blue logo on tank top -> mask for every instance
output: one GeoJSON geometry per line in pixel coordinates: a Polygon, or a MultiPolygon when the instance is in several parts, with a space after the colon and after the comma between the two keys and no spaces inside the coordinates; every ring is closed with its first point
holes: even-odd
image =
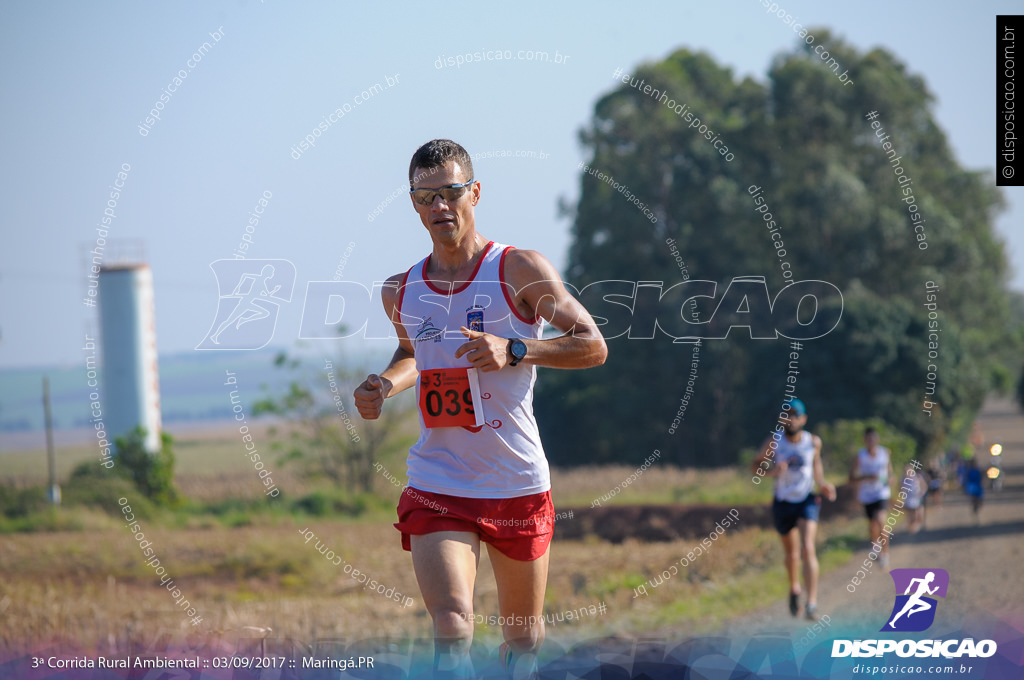
{"type": "Polygon", "coordinates": [[[441,342],[443,333],[442,329],[436,328],[432,322],[432,317],[427,317],[419,326],[417,330],[415,340],[417,343],[432,340],[436,343],[441,342]]]}

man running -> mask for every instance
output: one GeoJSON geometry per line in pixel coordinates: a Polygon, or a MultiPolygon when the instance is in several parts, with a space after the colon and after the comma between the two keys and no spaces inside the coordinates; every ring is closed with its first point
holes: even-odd
{"type": "Polygon", "coordinates": [[[473,634],[473,595],[481,542],[485,542],[494,572],[503,627],[502,660],[510,671],[518,656],[536,653],[544,639],[543,609],[553,517],[548,466],[531,406],[537,366],[568,369],[602,365],[608,348],[590,315],[566,290],[553,266],[541,254],[492,242],[477,233],[474,210],[481,197],[481,183],[475,179],[472,162],[464,147],[442,138],[423,145],[414,153],[409,169],[412,203],[431,239],[433,252],[406,272],[391,277],[382,291],[383,305],[399,336],[398,348],[384,372],[370,375],[353,393],[359,414],[367,420],[379,417],[385,399],[414,386],[419,406],[420,436],[407,458],[409,484],[397,508],[403,547],[411,552],[417,581],[434,626],[436,670],[467,676],[473,673],[468,653],[473,634]],[[541,341],[542,319],[564,334],[541,341]]]}
{"type": "Polygon", "coordinates": [[[914,535],[924,527],[925,519],[925,500],[929,487],[924,474],[920,472],[916,472],[912,464],[908,463],[904,469],[903,478],[900,484],[900,489],[907,489],[907,498],[905,504],[909,523],[908,532],[914,535]]]}
{"type": "Polygon", "coordinates": [[[980,526],[980,510],[982,506],[984,492],[982,482],[982,476],[976,458],[972,456],[966,460],[963,486],[965,493],[969,496],[975,524],[980,526]]]}
{"type": "Polygon", "coordinates": [[[814,483],[830,502],[836,499],[836,488],[825,480],[820,454],[821,439],[802,429],[807,422],[806,407],[800,399],[792,399],[791,403],[785,404],[774,433],[765,442],[750,468],[755,475],[776,477],[772,509],[774,525],[781,538],[785,552],[785,561],[789,582],[789,606],[792,616],[798,616],[801,590],[798,567],[802,559],[804,583],[807,591],[805,614],[809,620],[817,620],[817,587],[819,568],[816,555],[815,540],[821,500],[813,491],[814,483]],[[773,459],[775,464],[765,474],[765,469],[773,459]]]}
{"type": "Polygon", "coordinates": [[[879,445],[879,436],[874,427],[867,427],[864,433],[864,447],[858,453],[850,470],[849,481],[858,484],[858,500],[863,505],[869,524],[869,538],[874,545],[881,545],[882,549],[879,555],[879,563],[882,568],[887,570],[889,565],[889,542],[882,537],[882,529],[885,522],[888,502],[891,497],[890,482],[893,473],[889,450],[879,445]]]}

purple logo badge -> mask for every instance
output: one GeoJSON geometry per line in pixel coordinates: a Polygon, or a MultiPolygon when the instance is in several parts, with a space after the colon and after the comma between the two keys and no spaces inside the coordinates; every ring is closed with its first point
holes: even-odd
{"type": "Polygon", "coordinates": [[[929,569],[894,569],[890,573],[895,585],[896,593],[895,603],[889,619],[881,631],[919,632],[931,627],[935,616],[937,601],[934,597],[945,597],[949,583],[949,573],[942,569],[931,568],[929,569]]]}

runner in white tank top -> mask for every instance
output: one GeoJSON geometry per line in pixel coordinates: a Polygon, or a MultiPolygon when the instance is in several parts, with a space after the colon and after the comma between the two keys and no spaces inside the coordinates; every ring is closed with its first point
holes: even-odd
{"type": "Polygon", "coordinates": [[[803,578],[807,593],[805,616],[811,620],[818,620],[817,603],[818,564],[816,554],[815,542],[821,499],[813,492],[815,483],[829,501],[835,501],[836,488],[825,480],[820,454],[821,439],[802,429],[807,421],[806,408],[801,400],[786,396],[774,432],[765,441],[751,465],[753,483],[760,484],[764,476],[775,477],[774,499],[772,505],[773,522],[783,544],[789,587],[789,608],[792,616],[798,616],[801,591],[799,567],[803,562],[803,578]]]}
{"type": "Polygon", "coordinates": [[[876,444],[873,449],[863,448],[859,450],[855,463],[857,475],[861,481],[858,490],[858,501],[865,505],[871,504],[892,498],[889,484],[891,467],[890,453],[888,449],[876,444]]]}
{"type": "MultiPolygon", "coordinates": [[[[536,366],[523,365],[498,371],[477,373],[482,399],[471,406],[482,413],[483,425],[427,428],[420,411],[421,437],[410,450],[408,461],[409,486],[422,490],[473,498],[511,498],[546,491],[550,488],[549,470],[532,409],[533,388],[536,378],[536,366]]],[[[470,280],[451,290],[423,279],[431,257],[425,258],[408,271],[399,294],[401,320],[414,344],[417,371],[470,366],[466,358],[455,358],[456,351],[467,339],[458,329],[464,326],[505,338],[541,338],[541,318],[525,319],[510,303],[509,287],[504,284],[504,262],[513,247],[489,242],[470,280]]],[[[434,410],[464,408],[443,391],[427,405],[434,410]]],[[[423,384],[416,382],[417,403],[421,403],[423,384]]]]}
{"type": "Polygon", "coordinates": [[[882,531],[886,518],[888,503],[891,496],[890,483],[893,473],[889,450],[879,445],[879,435],[873,427],[867,427],[864,434],[864,447],[858,452],[850,472],[850,481],[859,485],[858,498],[864,507],[865,514],[869,522],[869,538],[874,546],[881,547],[878,556],[879,565],[884,569],[889,569],[889,547],[887,537],[882,531]]]}
{"type": "Polygon", "coordinates": [[[796,442],[791,441],[788,437],[781,437],[775,455],[775,461],[785,461],[786,467],[775,479],[774,495],[776,499],[792,503],[801,503],[813,492],[814,484],[813,468],[816,449],[813,436],[808,431],[800,431],[796,442]]]}
{"type": "Polygon", "coordinates": [[[923,527],[925,515],[924,499],[928,490],[928,484],[925,480],[923,473],[916,470],[912,464],[908,463],[905,467],[900,486],[901,491],[906,491],[907,495],[905,506],[909,522],[908,531],[912,534],[916,534],[923,527]]]}
{"type": "MultiPolygon", "coordinates": [[[[499,614],[508,622],[501,628],[505,640],[500,656],[518,677],[544,640],[544,603],[551,531],[508,529],[504,519],[551,509],[548,470],[533,414],[532,398],[537,366],[568,369],[601,365],[608,351],[593,318],[567,291],[554,267],[540,253],[511,249],[489,241],[476,232],[475,207],[481,198],[481,183],[474,178],[472,160],[464,148],[450,140],[432,140],[415,151],[409,169],[412,203],[433,244],[431,255],[405,273],[391,277],[382,292],[383,303],[399,337],[398,347],[386,370],[369,376],[354,392],[355,404],[363,419],[379,418],[385,399],[415,386],[422,434],[408,455],[410,484],[399,503],[399,529],[412,554],[417,581],[435,628],[435,670],[457,677],[475,677],[469,657],[474,622],[473,597],[481,541],[486,541],[498,591],[499,614]],[[540,340],[540,318],[564,335],[540,340]]],[[[531,220],[528,190],[506,207],[522,220],[531,220]]]]}

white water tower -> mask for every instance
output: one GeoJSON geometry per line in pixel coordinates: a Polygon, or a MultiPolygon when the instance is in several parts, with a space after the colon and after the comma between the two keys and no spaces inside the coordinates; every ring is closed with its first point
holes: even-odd
{"type": "Polygon", "coordinates": [[[99,300],[103,369],[103,393],[105,420],[110,440],[125,435],[140,424],[148,430],[144,445],[151,454],[160,450],[161,417],[152,271],[147,263],[120,263],[102,266],[99,273],[99,300]]]}

